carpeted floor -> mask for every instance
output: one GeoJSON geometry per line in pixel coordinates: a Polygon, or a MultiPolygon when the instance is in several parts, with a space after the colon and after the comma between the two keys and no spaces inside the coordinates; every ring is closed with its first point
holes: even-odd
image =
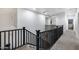
{"type": "Polygon", "coordinates": [[[66,31],[58,40],[51,49],[52,50],[79,50],[79,39],[75,37],[77,36],[74,35],[76,35],[74,31],[66,31]]]}
{"type": "Polygon", "coordinates": [[[15,49],[18,50],[36,50],[36,46],[28,45],[23,45],[25,46],[15,49]]]}

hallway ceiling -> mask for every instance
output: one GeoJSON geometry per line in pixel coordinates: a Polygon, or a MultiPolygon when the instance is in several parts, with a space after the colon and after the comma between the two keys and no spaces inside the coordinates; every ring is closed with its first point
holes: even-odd
{"type": "Polygon", "coordinates": [[[26,9],[40,13],[48,16],[52,16],[60,13],[65,12],[65,8],[26,8],[26,9]]]}
{"type": "Polygon", "coordinates": [[[66,12],[71,14],[76,12],[76,8],[25,8],[27,9],[35,12],[40,13],[44,15],[50,16],[54,16],[58,14],[63,13],[66,11],[68,11],[66,12]]]}
{"type": "Polygon", "coordinates": [[[65,8],[36,8],[36,12],[37,11],[43,14],[51,16],[64,12],[65,12],[65,8]]]}

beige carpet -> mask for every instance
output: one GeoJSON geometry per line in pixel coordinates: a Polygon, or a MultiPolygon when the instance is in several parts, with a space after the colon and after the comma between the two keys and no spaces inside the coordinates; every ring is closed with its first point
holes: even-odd
{"type": "Polygon", "coordinates": [[[18,50],[36,50],[36,46],[28,45],[23,45],[25,46],[15,49],[18,50]]]}
{"type": "Polygon", "coordinates": [[[51,49],[52,50],[79,50],[79,39],[77,39],[75,35],[76,35],[74,31],[66,31],[59,39],[54,45],[51,49]]]}

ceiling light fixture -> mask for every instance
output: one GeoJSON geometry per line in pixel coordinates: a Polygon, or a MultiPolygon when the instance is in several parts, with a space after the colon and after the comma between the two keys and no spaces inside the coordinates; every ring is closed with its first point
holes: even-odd
{"type": "Polygon", "coordinates": [[[36,10],[36,8],[31,8],[34,10],[36,10]]]}

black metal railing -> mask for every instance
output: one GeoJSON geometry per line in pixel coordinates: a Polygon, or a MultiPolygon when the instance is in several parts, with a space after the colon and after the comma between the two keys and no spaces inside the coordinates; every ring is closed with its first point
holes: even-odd
{"type": "Polygon", "coordinates": [[[22,28],[24,29],[16,29],[12,30],[0,31],[0,49],[3,50],[11,50],[16,49],[24,45],[28,44],[36,46],[36,35],[29,31],[25,29],[25,27],[22,28]]]}
{"type": "Polygon", "coordinates": [[[37,40],[37,50],[46,49],[48,49],[55,44],[55,43],[60,37],[63,33],[63,26],[57,26],[57,27],[51,30],[40,32],[40,30],[35,31],[37,32],[36,38],[37,40]]]}
{"type": "Polygon", "coordinates": [[[28,44],[34,46],[36,46],[36,50],[47,49],[49,49],[58,39],[63,33],[63,26],[57,26],[56,28],[51,30],[40,32],[40,30],[38,30],[36,31],[36,35],[24,28],[26,27],[21,28],[23,29],[17,29],[2,31],[0,31],[0,49],[3,50],[13,50],[28,44]]]}

